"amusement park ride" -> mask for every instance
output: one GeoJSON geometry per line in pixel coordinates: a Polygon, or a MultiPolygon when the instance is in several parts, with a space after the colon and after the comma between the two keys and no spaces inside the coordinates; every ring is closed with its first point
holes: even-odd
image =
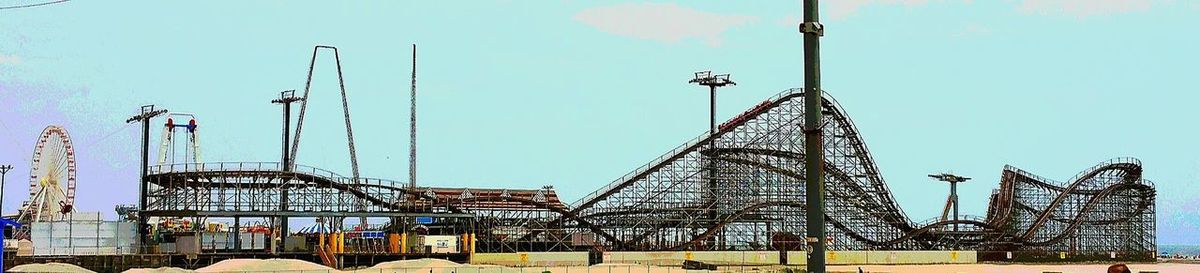
{"type": "Polygon", "coordinates": [[[29,223],[51,221],[60,219],[73,211],[76,186],[76,172],[75,151],[67,131],[61,126],[52,125],[45,128],[39,136],[34,150],[30,172],[30,178],[29,199],[23,203],[17,221],[23,224],[21,229],[16,234],[15,238],[28,238],[29,223]]]}
{"type": "MultiPolygon", "coordinates": [[[[68,133],[64,126],[50,125],[39,134],[33,154],[30,170],[29,199],[23,202],[16,220],[23,225],[15,234],[15,239],[28,239],[31,223],[63,220],[75,210],[74,204],[77,185],[75,151],[68,133]]],[[[203,165],[193,163],[200,163],[200,146],[196,132],[197,124],[193,115],[185,113],[170,113],[164,127],[160,147],[158,164],[170,164],[180,155],[186,163],[198,168],[203,165]],[[186,134],[183,138],[185,145],[181,155],[176,152],[180,133],[186,134]],[[185,123],[174,123],[177,118],[188,121],[185,123]]]]}
{"type": "MultiPolygon", "coordinates": [[[[159,152],[158,165],[172,164],[181,158],[183,163],[198,163],[202,163],[201,159],[200,144],[196,132],[198,126],[194,115],[189,113],[169,113],[165,124],[163,130],[159,152]],[[184,134],[184,147],[182,155],[177,154],[178,148],[178,140],[176,135],[180,133],[184,134]],[[176,123],[177,117],[179,121],[187,119],[187,123],[176,123]]],[[[194,166],[201,166],[203,165],[197,164],[194,166]]]]}
{"type": "MultiPolygon", "coordinates": [[[[128,122],[143,122],[143,149],[140,203],[135,212],[143,245],[180,242],[151,239],[148,218],[185,232],[200,232],[209,219],[234,219],[232,231],[241,231],[239,219],[261,220],[272,241],[311,236],[319,253],[352,253],[339,245],[331,251],[325,242],[343,242],[348,218],[360,218],[360,227],[367,227],[366,217],[388,222],[371,233],[387,232],[389,253],[402,255],[414,248],[404,243],[408,235],[461,237],[461,254],[480,252],[586,251],[815,251],[976,250],[983,256],[1015,252],[1032,260],[1070,254],[1082,260],[1119,256],[1134,260],[1153,260],[1156,248],[1154,221],[1154,185],[1142,177],[1141,161],[1123,158],[1099,164],[1064,182],[1049,180],[1007,165],[1002,172],[999,188],[991,194],[985,217],[958,217],[955,188],[940,218],[914,222],[898,205],[850,115],[832,97],[810,87],[786,90],[700,135],[569,204],[562,201],[550,186],[536,190],[419,187],[409,182],[359,176],[345,87],[338,77],[352,174],[347,176],[297,163],[296,158],[309,88],[299,97],[288,91],[272,102],[284,106],[281,162],[202,162],[195,115],[145,107],[128,122]],[[149,124],[155,116],[166,114],[156,165],[149,164],[149,124]],[[296,233],[286,227],[288,217],[320,219],[319,235],[296,233]],[[290,106],[294,102],[302,103],[294,132],[289,130],[290,106]],[[814,157],[821,157],[821,164],[804,164],[814,157]],[[810,144],[816,139],[820,144],[814,152],[810,144]],[[816,224],[821,232],[809,233],[816,224]]],[[[31,169],[30,200],[23,206],[19,219],[24,223],[52,221],[72,213],[76,182],[74,151],[65,129],[50,125],[39,136],[31,169]]],[[[941,174],[932,177],[954,185],[968,178],[941,174]]],[[[808,24],[810,37],[820,34],[819,25],[808,24]]],[[[290,248],[271,244],[264,253],[290,248]]],[[[133,215],[134,208],[124,207],[124,215],[133,215]]],[[[231,245],[240,245],[236,235],[231,245]]],[[[229,230],[220,226],[207,230],[229,230]]]]}

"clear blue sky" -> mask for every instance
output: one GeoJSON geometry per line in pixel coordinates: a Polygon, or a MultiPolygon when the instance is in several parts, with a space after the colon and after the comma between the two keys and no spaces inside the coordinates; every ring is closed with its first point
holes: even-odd
{"type": "MultiPolygon", "coordinates": [[[[72,1],[35,8],[0,10],[0,162],[16,165],[5,188],[4,210],[11,213],[27,195],[27,173],[35,135],[48,124],[62,124],[70,130],[79,154],[79,208],[111,215],[114,203],[136,203],[137,128],[122,122],[144,103],[198,115],[205,161],[277,161],[280,108],[268,102],[282,89],[301,89],[313,44],[340,46],[363,176],[406,180],[407,139],[409,44],[419,43],[420,181],[424,186],[533,188],[552,184],[566,200],[574,200],[704,131],[707,126],[707,97],[703,89],[686,84],[694,70],[729,72],[740,85],[720,91],[718,116],[727,119],[781,90],[802,85],[801,40],[796,28],[800,2],[730,2],[428,1],[341,4],[324,2],[232,1],[207,3],[144,1],[72,1]]],[[[1008,163],[1046,177],[1064,180],[1101,161],[1124,155],[1143,159],[1147,177],[1158,184],[1159,239],[1162,244],[1200,244],[1200,187],[1195,187],[1200,156],[1196,78],[1200,44],[1200,5],[1193,1],[1125,0],[1021,0],[999,1],[927,0],[824,1],[823,85],[853,117],[901,205],[917,221],[937,215],[947,188],[924,177],[931,172],[950,171],[977,178],[961,187],[964,214],[984,214],[987,194],[997,187],[1002,167],[1008,163]]],[[[320,58],[299,162],[350,174],[331,58],[320,58]]],[[[0,0],[0,6],[31,2],[0,0]]]]}

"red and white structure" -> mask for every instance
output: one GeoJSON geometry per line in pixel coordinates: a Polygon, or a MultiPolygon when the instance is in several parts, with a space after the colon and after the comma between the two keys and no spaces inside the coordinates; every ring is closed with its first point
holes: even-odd
{"type": "Polygon", "coordinates": [[[18,220],[25,223],[53,221],[62,218],[73,211],[73,205],[76,187],[76,169],[75,152],[68,133],[62,126],[52,125],[45,128],[38,137],[32,159],[30,175],[30,198],[24,203],[18,220]]]}

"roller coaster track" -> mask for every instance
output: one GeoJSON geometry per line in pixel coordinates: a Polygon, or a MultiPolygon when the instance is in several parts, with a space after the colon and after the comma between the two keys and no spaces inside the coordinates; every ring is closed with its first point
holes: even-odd
{"type": "MultiPolygon", "coordinates": [[[[877,241],[858,234],[826,213],[825,219],[832,225],[856,239],[874,246],[885,247],[892,246],[940,228],[956,224],[973,226],[985,230],[994,230],[997,228],[984,221],[976,220],[944,220],[922,225],[915,228],[911,228],[901,237],[886,241],[877,241]]],[[[805,204],[798,202],[765,202],[750,205],[725,218],[717,225],[711,227],[699,235],[688,241],[675,246],[657,250],[681,250],[699,243],[712,237],[727,224],[734,222],[743,216],[766,207],[789,207],[803,209],[805,204]]],[[[1084,205],[1085,209],[1073,218],[1069,220],[1071,224],[1066,230],[1073,230],[1086,222],[1084,218],[1102,199],[1109,197],[1115,190],[1134,189],[1141,191],[1153,191],[1148,185],[1123,183],[1108,186],[1098,192],[1084,205]]],[[[748,164],[796,177],[804,177],[799,174],[763,163],[743,160],[725,159],[744,164],[748,164]]],[[[764,150],[731,150],[715,151],[713,153],[731,153],[744,152],[795,157],[796,153],[764,150]]],[[[1029,241],[1025,238],[1021,238],[1021,243],[1028,245],[1046,245],[1059,242],[1071,233],[1064,232],[1048,240],[1042,241],[1029,241]]],[[[1110,166],[1096,169],[1078,179],[1076,185],[1083,180],[1093,177],[1101,170],[1119,169],[1130,165],[1118,166],[1110,166]]],[[[593,231],[602,235],[611,240],[616,239],[589,223],[584,222],[593,231]]],[[[1096,224],[1104,224],[1128,220],[1131,216],[1116,220],[1092,222],[1096,224]]],[[[1043,219],[1052,215],[1052,211],[1040,211],[1038,219],[1043,219]]],[[[1039,226],[1031,227],[1029,232],[1034,232],[1039,226]]],[[[557,211],[565,215],[570,215],[565,211],[557,211]]],[[[623,245],[632,244],[637,242],[624,242],[623,245]]],[[[1139,206],[1138,211],[1145,209],[1145,206],[1139,206]]],[[[571,217],[582,222],[581,218],[571,217]]]]}
{"type": "Polygon", "coordinates": [[[491,196],[487,197],[476,197],[446,200],[439,203],[440,206],[448,207],[457,210],[462,210],[461,205],[473,202],[493,202],[497,201],[514,202],[534,206],[557,213],[565,219],[574,221],[579,225],[599,235],[612,242],[616,243],[618,247],[624,247],[623,242],[610,234],[604,231],[598,226],[592,224],[585,219],[579,217],[565,208],[544,202],[535,201],[530,199],[522,198],[498,196],[491,196]]]}
{"type": "MultiPolygon", "coordinates": [[[[572,204],[573,211],[578,212],[591,207],[596,203],[624,189],[634,183],[661,169],[673,161],[680,159],[689,153],[697,151],[724,135],[728,134],[752,120],[789,101],[802,99],[803,94],[802,89],[796,88],[784,91],[767,101],[763,105],[747,112],[743,116],[724,124],[716,132],[708,132],[652,161],[644,167],[638,169],[626,175],[572,204]]],[[[823,110],[832,119],[839,122],[833,122],[849,135],[841,136],[849,140],[857,152],[853,156],[863,163],[861,167],[865,167],[873,186],[877,192],[891,192],[878,176],[879,171],[871,157],[868,149],[858,136],[857,130],[851,120],[845,115],[840,106],[832,97],[825,96],[822,105],[823,110]]],[[[899,212],[897,218],[905,218],[903,211],[889,193],[878,197],[887,211],[899,212]]]]}
{"type": "MultiPolygon", "coordinates": [[[[1053,200],[1047,208],[1054,208],[1060,205],[1069,195],[1083,184],[1090,181],[1090,179],[1103,172],[1109,170],[1133,170],[1132,175],[1136,177],[1140,178],[1141,172],[1140,166],[1128,163],[1118,163],[1114,164],[1107,164],[1097,168],[1094,168],[1089,171],[1084,173],[1080,178],[1076,179],[1057,196],[1053,200]]],[[[1053,214],[1054,209],[1048,209],[1041,214],[1025,234],[1020,237],[1023,239],[1029,239],[1053,214]]],[[[1091,208],[1098,197],[1105,196],[1110,192],[1107,188],[1102,194],[1094,196],[1092,200],[1088,202],[1085,208],[1091,208]]],[[[1072,227],[1078,226],[1073,224],[1072,227]]],[[[1085,215],[1081,213],[1080,216],[1085,215]]]]}
{"type": "Polygon", "coordinates": [[[311,188],[326,188],[350,194],[356,198],[388,210],[401,211],[410,211],[421,207],[414,207],[398,202],[388,201],[397,198],[380,196],[371,193],[369,189],[378,189],[402,195],[410,195],[419,200],[426,200],[425,204],[433,203],[433,198],[417,192],[411,192],[400,182],[382,179],[363,178],[356,180],[322,169],[301,165],[296,165],[295,171],[281,171],[276,167],[280,164],[273,162],[218,162],[214,163],[194,163],[151,166],[148,179],[151,183],[167,189],[176,189],[183,188],[196,189],[200,188],[216,190],[223,189],[269,189],[288,188],[292,189],[311,188]]]}
{"type": "Polygon", "coordinates": [[[1027,245],[1042,246],[1057,243],[1068,236],[1082,224],[1084,223],[1083,218],[1085,218],[1088,212],[1096,208],[1097,204],[1100,204],[1103,199],[1109,197],[1110,194],[1117,190],[1128,189],[1136,189],[1144,192],[1151,189],[1147,185],[1135,184],[1123,184],[1109,185],[1102,193],[1095,195],[1086,203],[1083,210],[1077,215],[1072,223],[1059,234],[1049,239],[1042,241],[1029,241],[1029,239],[1044,222],[1047,216],[1052,214],[1053,210],[1048,210],[1039,217],[1039,224],[1028,231],[1025,236],[1021,238],[1027,245]]]}
{"type": "MultiPolygon", "coordinates": [[[[1145,222],[1146,213],[1152,213],[1153,186],[1142,184],[1140,162],[1114,162],[1087,169],[1062,186],[1007,166],[999,189],[993,196],[987,218],[937,221],[919,224],[908,219],[896,203],[851,121],[832,98],[825,97],[822,105],[826,118],[827,141],[826,145],[846,145],[840,155],[851,159],[848,165],[825,164],[828,200],[840,200],[845,208],[867,212],[878,221],[895,229],[894,233],[859,233],[862,226],[854,216],[826,215],[827,221],[844,236],[872,247],[899,249],[934,244],[945,236],[973,236],[981,242],[1038,246],[1055,244],[1073,235],[1081,227],[1145,222]],[[1042,209],[1023,203],[1024,198],[1045,198],[1015,195],[1027,186],[1057,193],[1049,196],[1049,205],[1042,209]],[[1135,203],[1126,208],[1113,210],[1107,199],[1128,197],[1128,190],[1137,191],[1135,203]],[[969,234],[948,235],[940,229],[953,225],[967,225],[969,234]],[[1111,176],[1116,172],[1124,172],[1118,185],[1092,185],[1113,179],[1098,176],[1111,176]],[[1055,209],[1080,196],[1088,196],[1087,200],[1072,201],[1072,210],[1055,209]],[[1059,223],[1048,238],[1043,231],[1048,221],[1059,223]],[[1015,219],[1017,210],[1027,213],[1033,219],[1015,219]],[[1032,221],[1015,231],[1013,221],[1032,221]],[[1102,211],[1117,211],[1117,215],[1102,211]]],[[[803,181],[803,175],[793,165],[803,161],[804,155],[776,139],[768,139],[771,134],[792,134],[789,121],[799,116],[795,109],[778,110],[803,95],[795,90],[788,90],[722,125],[718,130],[706,133],[674,149],[572,204],[571,214],[581,215],[575,219],[596,220],[603,218],[621,219],[616,226],[609,224],[598,229],[611,231],[633,228],[647,230],[622,243],[628,246],[639,244],[651,234],[662,229],[680,229],[679,224],[654,218],[665,217],[673,212],[694,214],[709,209],[713,201],[662,203],[660,195],[675,194],[682,182],[706,175],[698,168],[686,169],[678,164],[688,160],[707,159],[779,175],[795,181],[803,181]],[[751,122],[760,123],[758,131],[743,132],[751,122]],[[595,208],[600,204],[614,198],[613,205],[595,208]],[[626,227],[638,218],[645,218],[639,225],[626,227]],[[787,159],[786,164],[770,158],[787,159]],[[761,122],[775,127],[761,128],[761,122]],[[681,174],[680,170],[689,170],[692,174],[681,174]],[[765,147],[756,143],[777,145],[765,147]]],[[[697,245],[722,233],[728,225],[739,222],[741,218],[766,207],[784,207],[803,210],[799,203],[787,201],[741,203],[741,209],[709,222],[703,232],[685,241],[659,249],[679,249],[697,245]]],[[[720,183],[762,183],[734,180],[720,183]]],[[[792,136],[781,139],[798,142],[802,141],[792,136]]]]}
{"type": "MultiPolygon", "coordinates": [[[[777,113],[777,109],[801,99],[804,94],[798,89],[792,89],[782,93],[723,125],[716,131],[705,134],[671,151],[648,164],[596,191],[572,205],[572,212],[587,218],[637,214],[659,214],[674,210],[688,211],[703,208],[695,206],[685,206],[646,208],[641,205],[654,199],[645,199],[623,207],[591,210],[592,206],[624,190],[690,154],[696,153],[721,161],[758,168],[802,181],[803,177],[796,171],[729,155],[739,154],[769,156],[794,160],[803,160],[802,153],[783,150],[751,147],[709,147],[715,142],[725,140],[741,127],[765,115],[787,114],[788,112],[777,113]]],[[[847,145],[849,151],[841,155],[847,157],[843,162],[853,162],[856,173],[851,174],[830,163],[824,166],[829,176],[827,188],[839,188],[829,192],[831,198],[855,199],[850,205],[860,211],[873,213],[885,225],[897,230],[896,237],[915,229],[891,196],[886,185],[878,175],[878,170],[866,147],[858,135],[857,130],[832,98],[826,97],[822,104],[829,129],[834,135],[828,138],[842,141],[842,145],[847,145]],[[838,192],[845,192],[848,196],[841,196],[838,192]]],[[[786,135],[791,128],[771,127],[768,132],[753,137],[750,142],[767,141],[768,134],[786,135]]],[[[716,223],[706,229],[712,233],[720,231],[726,223],[716,223]]],[[[644,234],[634,237],[635,242],[626,242],[627,246],[645,238],[644,234]]],[[[867,238],[850,230],[848,236],[867,238]]],[[[650,232],[670,223],[658,223],[650,232]]],[[[847,231],[850,225],[841,225],[847,231]]]]}
{"type": "MultiPolygon", "coordinates": [[[[153,181],[177,185],[184,180],[191,187],[223,187],[240,188],[263,187],[322,187],[348,192],[375,205],[398,210],[403,209],[401,205],[372,196],[362,189],[373,187],[388,189],[434,202],[433,206],[448,207],[460,210],[459,206],[473,202],[492,202],[496,201],[515,202],[551,211],[603,237],[620,249],[637,241],[625,242],[603,230],[603,227],[590,223],[587,218],[603,216],[607,213],[578,217],[573,211],[544,202],[535,201],[530,199],[499,196],[438,200],[420,194],[407,191],[406,187],[381,184],[360,183],[356,184],[338,182],[349,179],[329,172],[322,174],[316,171],[285,172],[255,168],[203,170],[198,167],[188,171],[177,172],[167,171],[152,172],[153,181]],[[217,183],[210,180],[217,177],[251,177],[268,178],[275,182],[266,183],[258,182],[217,183]],[[287,182],[288,179],[312,184],[296,184],[287,182]]],[[[975,220],[945,220],[922,225],[918,227],[906,226],[906,233],[901,237],[885,241],[877,241],[861,235],[834,218],[826,215],[831,225],[856,239],[877,247],[887,247],[918,237],[938,228],[956,224],[972,225],[982,229],[996,229],[992,224],[975,220]]],[[[803,209],[803,202],[761,202],[745,207],[735,213],[722,218],[721,222],[688,241],[677,245],[653,250],[680,250],[697,244],[712,237],[726,225],[734,222],[746,215],[767,207],[787,207],[803,209]]],[[[1140,184],[1123,183],[1108,186],[1101,190],[1087,191],[1096,194],[1085,204],[1083,212],[1070,219],[1069,231],[1085,223],[1086,212],[1092,210],[1102,200],[1118,190],[1129,189],[1153,192],[1152,187],[1140,184]]],[[[705,152],[713,156],[744,154],[767,155],[802,160],[802,155],[790,152],[759,149],[716,149],[705,152]]],[[[1060,187],[1041,181],[1032,184],[1051,189],[1072,189],[1101,172],[1107,170],[1136,168],[1138,166],[1125,164],[1096,168],[1083,175],[1068,187],[1060,187]]],[[[800,174],[765,163],[735,158],[717,157],[721,160],[754,166],[796,178],[803,178],[800,174]]],[[[1070,233],[1064,232],[1048,240],[1035,242],[1028,241],[1022,236],[1022,243],[1029,245],[1046,245],[1060,241],[1070,233]]],[[[1052,210],[1039,211],[1039,219],[1051,219],[1052,210]]],[[[826,167],[833,176],[845,179],[845,173],[826,167]]],[[[1013,206],[1028,210],[1037,210],[1014,201],[1013,206]]],[[[1099,224],[1125,220],[1133,216],[1128,216],[1121,219],[1092,223],[1099,224]]],[[[836,184],[844,188],[855,189],[854,185],[836,184]]],[[[1025,234],[1031,234],[1040,224],[1031,228],[1025,234]]],[[[631,210],[611,213],[636,213],[631,210]]],[[[1060,201],[1067,192],[1054,199],[1060,201]]],[[[1013,191],[1013,187],[1006,187],[1004,191],[1013,191]]],[[[1138,211],[1145,209],[1146,205],[1140,205],[1138,211]]],[[[1056,222],[1069,220],[1053,218],[1056,222]]],[[[242,166],[255,164],[237,163],[242,166]]],[[[219,163],[206,163],[210,165],[219,165],[219,163]]],[[[642,213],[649,213],[653,211],[647,210],[642,213]]],[[[318,170],[314,168],[300,168],[318,170]]]]}
{"type": "MultiPolygon", "coordinates": [[[[378,179],[357,179],[306,166],[297,166],[293,171],[281,172],[278,163],[218,163],[154,166],[148,179],[161,189],[183,191],[202,189],[317,189],[345,194],[384,212],[441,209],[457,213],[473,213],[494,208],[480,205],[509,201],[548,213],[530,221],[567,231],[559,234],[587,231],[603,238],[609,248],[625,250],[670,250],[711,248],[734,238],[771,238],[772,231],[799,235],[803,211],[803,192],[794,189],[805,179],[798,166],[805,156],[798,148],[802,93],[797,89],[785,91],[726,123],[674,149],[566,207],[559,203],[511,196],[470,196],[464,193],[460,199],[432,196],[409,190],[404,182],[378,179]],[[406,201],[411,195],[422,201],[411,204],[406,201]],[[766,230],[757,225],[766,222],[766,230]]],[[[934,220],[918,223],[909,219],[892,196],[852,121],[832,98],[826,97],[821,105],[825,118],[827,205],[825,217],[843,248],[896,249],[925,249],[943,247],[946,240],[967,241],[963,246],[994,250],[1009,247],[1062,247],[1067,239],[1090,235],[1089,242],[1110,237],[1150,238],[1133,247],[1147,248],[1153,254],[1153,184],[1141,179],[1141,163],[1132,159],[1099,164],[1060,184],[1006,165],[999,189],[992,194],[986,218],[968,217],[962,220],[934,220]],[[952,225],[965,227],[961,232],[948,232],[944,228],[952,225]],[[1085,233],[1076,232],[1082,228],[1098,228],[1085,233]]],[[[547,229],[515,229],[528,231],[518,241],[530,240],[547,229]]],[[[769,242],[753,241],[758,246],[773,245],[769,242]]]]}
{"type": "MultiPolygon", "coordinates": [[[[740,154],[752,154],[770,156],[792,159],[803,163],[804,155],[800,153],[762,149],[726,148],[716,148],[705,151],[706,155],[713,156],[719,160],[762,168],[769,171],[774,172],[799,180],[805,179],[802,174],[766,163],[736,158],[721,157],[721,155],[740,154]]],[[[840,169],[824,164],[823,168],[827,174],[836,179],[826,179],[827,194],[834,198],[845,198],[838,195],[838,190],[848,190],[859,196],[872,196],[869,192],[856,183],[846,183],[852,180],[851,176],[840,169]]],[[[895,227],[906,232],[914,229],[907,218],[896,218],[897,215],[888,214],[884,217],[894,217],[886,221],[895,227]]],[[[863,210],[871,210],[876,208],[869,207],[864,203],[857,203],[853,205],[863,210]]]]}

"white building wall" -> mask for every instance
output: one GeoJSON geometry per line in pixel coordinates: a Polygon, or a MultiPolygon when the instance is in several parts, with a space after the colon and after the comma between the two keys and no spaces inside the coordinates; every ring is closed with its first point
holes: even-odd
{"type": "Polygon", "coordinates": [[[100,213],[74,213],[67,219],[61,221],[33,223],[31,227],[31,240],[33,244],[33,255],[37,256],[56,255],[107,255],[136,252],[136,228],[134,223],[106,221],[100,220],[100,213]]]}

